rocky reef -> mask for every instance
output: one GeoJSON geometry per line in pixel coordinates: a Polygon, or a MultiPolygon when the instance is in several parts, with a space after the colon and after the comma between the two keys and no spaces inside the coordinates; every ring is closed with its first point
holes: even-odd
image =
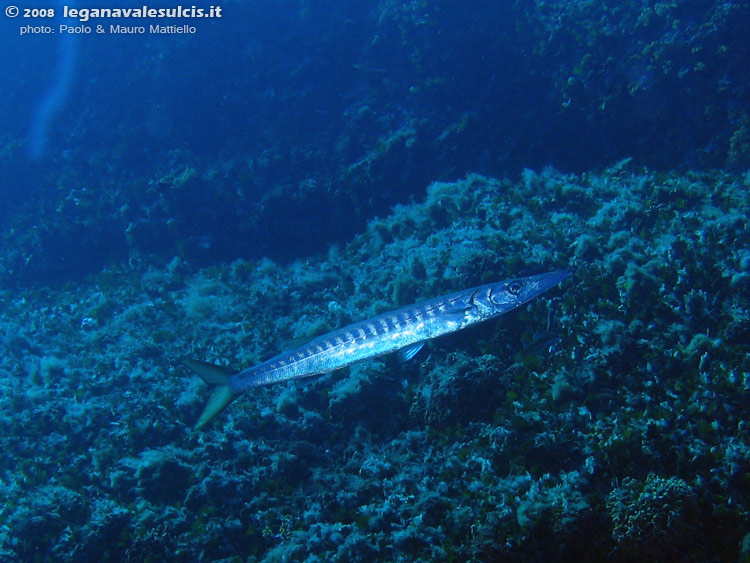
{"type": "Polygon", "coordinates": [[[200,268],[182,258],[145,260],[111,268],[61,288],[35,287],[3,292],[0,410],[4,415],[0,551],[5,559],[36,560],[408,561],[632,559],[647,553],[651,560],[733,560],[747,556],[750,442],[747,424],[750,251],[746,219],[750,210],[749,175],[650,172],[625,161],[600,173],[572,174],[526,170],[514,182],[472,174],[456,182],[432,183],[423,199],[393,208],[344,245],[334,245],[318,256],[285,264],[262,258],[200,268]],[[261,388],[237,400],[203,432],[190,431],[207,395],[203,384],[177,362],[185,355],[240,368],[270,357],[291,339],[308,337],[401,305],[463,287],[555,268],[571,268],[574,277],[548,295],[503,318],[433,342],[408,364],[383,358],[305,382],[261,388]]]}

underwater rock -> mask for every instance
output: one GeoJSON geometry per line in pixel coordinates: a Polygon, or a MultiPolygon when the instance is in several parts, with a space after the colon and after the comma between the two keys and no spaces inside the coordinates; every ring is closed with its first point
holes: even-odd
{"type": "Polygon", "coordinates": [[[410,415],[424,424],[441,428],[487,420],[501,403],[505,393],[505,388],[502,382],[502,364],[496,357],[488,355],[473,358],[467,357],[459,353],[453,353],[447,367],[443,365],[437,366],[418,383],[414,398],[410,408],[410,415]]]}
{"type": "Polygon", "coordinates": [[[645,557],[654,560],[667,560],[680,559],[689,552],[691,560],[700,560],[700,554],[703,547],[696,535],[700,527],[701,516],[695,489],[682,479],[675,477],[666,478],[650,473],[644,481],[626,477],[608,496],[606,506],[612,520],[612,534],[617,546],[618,558],[645,557]]]}

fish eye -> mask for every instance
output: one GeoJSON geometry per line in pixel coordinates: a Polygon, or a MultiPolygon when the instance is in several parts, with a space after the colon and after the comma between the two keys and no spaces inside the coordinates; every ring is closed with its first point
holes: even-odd
{"type": "Polygon", "coordinates": [[[511,282],[507,285],[507,290],[511,295],[518,296],[523,288],[523,284],[520,280],[516,280],[511,282]]]}

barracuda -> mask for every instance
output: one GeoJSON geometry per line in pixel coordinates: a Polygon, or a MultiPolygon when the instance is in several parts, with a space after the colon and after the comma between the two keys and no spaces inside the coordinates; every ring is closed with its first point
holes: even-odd
{"type": "Polygon", "coordinates": [[[183,363],[214,388],[207,404],[194,429],[200,429],[240,395],[251,388],[330,372],[363,360],[398,351],[404,360],[410,360],[422,347],[426,341],[496,317],[515,309],[570,277],[569,271],[555,271],[548,273],[518,278],[484,285],[449,294],[395,310],[347,326],[316,338],[304,345],[284,352],[266,361],[236,373],[224,367],[192,359],[184,359],[183,363]]]}

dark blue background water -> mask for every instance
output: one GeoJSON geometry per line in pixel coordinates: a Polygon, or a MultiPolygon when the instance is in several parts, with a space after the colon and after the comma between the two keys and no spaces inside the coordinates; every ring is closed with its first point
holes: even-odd
{"type": "Polygon", "coordinates": [[[17,35],[18,24],[47,22],[5,18],[2,39],[3,76],[0,112],[3,224],[15,230],[16,256],[5,256],[6,269],[22,282],[95,271],[109,260],[122,261],[134,254],[181,255],[202,264],[246,256],[268,255],[282,259],[310,255],[333,241],[346,241],[368,219],[422,193],[431,180],[458,178],[470,171],[500,176],[551,164],[567,172],[600,168],[629,156],[638,164],[664,169],[747,165],[747,70],[746,7],[745,3],[686,2],[660,11],[634,6],[476,2],[457,4],[453,2],[227,2],[221,19],[166,22],[93,20],[85,24],[186,23],[197,26],[194,35],[92,35],[68,37],[17,35]],[[73,53],[72,69],[57,108],[44,131],[44,152],[34,159],[33,123],[45,95],[55,83],[60,49],[73,53]],[[197,171],[192,180],[177,188],[167,176],[188,168],[197,171]],[[31,238],[17,237],[43,222],[46,228],[31,238]]]}

